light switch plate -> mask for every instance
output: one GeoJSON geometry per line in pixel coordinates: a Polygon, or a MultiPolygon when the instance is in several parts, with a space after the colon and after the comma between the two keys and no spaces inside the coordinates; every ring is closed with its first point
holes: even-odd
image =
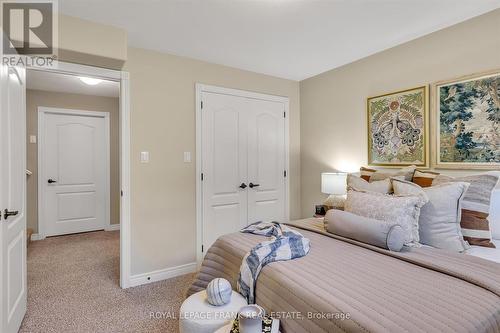
{"type": "Polygon", "coordinates": [[[37,139],[36,135],[30,135],[29,140],[29,142],[33,144],[37,143],[37,139]]]}
{"type": "Polygon", "coordinates": [[[184,162],[186,163],[190,163],[191,161],[191,152],[184,152],[184,162]]]}
{"type": "Polygon", "coordinates": [[[144,151],[140,153],[140,159],[141,163],[149,163],[150,158],[149,153],[150,152],[144,151]]]}

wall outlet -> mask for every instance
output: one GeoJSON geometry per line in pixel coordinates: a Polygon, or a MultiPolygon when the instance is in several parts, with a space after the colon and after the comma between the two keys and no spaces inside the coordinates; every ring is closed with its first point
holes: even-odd
{"type": "Polygon", "coordinates": [[[37,143],[37,139],[36,135],[30,135],[29,137],[29,141],[31,144],[35,144],[37,143]]]}

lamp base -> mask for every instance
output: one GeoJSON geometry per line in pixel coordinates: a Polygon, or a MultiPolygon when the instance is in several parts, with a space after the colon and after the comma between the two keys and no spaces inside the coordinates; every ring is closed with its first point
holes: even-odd
{"type": "Polygon", "coordinates": [[[344,207],[345,202],[346,198],[346,195],[329,195],[329,197],[324,201],[324,205],[331,209],[343,209],[344,207]]]}

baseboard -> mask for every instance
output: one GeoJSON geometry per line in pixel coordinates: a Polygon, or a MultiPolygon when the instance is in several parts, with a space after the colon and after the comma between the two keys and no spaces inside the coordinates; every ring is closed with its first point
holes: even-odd
{"type": "Polygon", "coordinates": [[[178,266],[150,272],[131,276],[129,286],[133,287],[154,282],[164,280],[178,276],[195,272],[197,267],[196,262],[178,266]]]}
{"type": "Polygon", "coordinates": [[[40,236],[42,235],[36,234],[35,233],[31,235],[31,241],[37,241],[42,239],[44,238],[40,236]]]}
{"type": "MultiPolygon", "coordinates": [[[[106,231],[111,231],[120,230],[120,224],[112,224],[107,226],[103,229],[106,231]]],[[[46,237],[42,237],[40,234],[36,234],[34,232],[31,236],[31,241],[36,241],[44,239],[46,237]]]]}
{"type": "Polygon", "coordinates": [[[119,223],[117,224],[112,224],[105,227],[105,231],[111,231],[120,230],[120,225],[119,223]]]}

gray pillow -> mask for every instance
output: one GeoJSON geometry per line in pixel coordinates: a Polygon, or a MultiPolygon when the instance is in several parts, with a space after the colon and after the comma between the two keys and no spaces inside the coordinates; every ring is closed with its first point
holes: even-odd
{"type": "Polygon", "coordinates": [[[405,232],[400,225],[392,225],[385,222],[356,215],[348,212],[333,209],[328,211],[324,219],[326,226],[328,232],[344,237],[356,240],[361,242],[390,250],[399,252],[403,247],[405,240],[405,232]]]}
{"type": "Polygon", "coordinates": [[[427,202],[425,197],[419,196],[409,196],[401,197],[371,192],[366,192],[348,191],[346,200],[344,210],[361,216],[386,222],[388,224],[393,225],[397,224],[401,226],[405,232],[406,236],[405,245],[408,246],[419,247],[419,242],[418,221],[421,207],[427,202]]]}
{"type": "Polygon", "coordinates": [[[471,247],[468,244],[463,238],[460,225],[461,215],[461,202],[470,184],[464,182],[448,183],[430,187],[423,188],[416,184],[402,180],[393,179],[394,194],[398,196],[419,195],[427,197],[429,201],[420,209],[419,228],[420,243],[439,248],[461,253],[471,247]]]}
{"type": "Polygon", "coordinates": [[[392,192],[392,186],[391,181],[389,178],[382,180],[373,182],[369,182],[362,178],[348,173],[347,180],[347,189],[350,190],[362,191],[384,193],[382,194],[387,194],[392,192]]]}
{"type": "Polygon", "coordinates": [[[372,174],[371,175],[369,181],[371,182],[378,181],[389,178],[394,177],[403,176],[405,180],[411,181],[417,166],[413,165],[401,169],[396,171],[382,170],[378,170],[372,174]]]}
{"type": "Polygon", "coordinates": [[[462,203],[462,209],[461,226],[464,239],[471,245],[495,248],[492,238],[491,227],[489,217],[492,193],[499,180],[498,175],[492,174],[481,174],[455,178],[442,175],[436,177],[433,181],[432,186],[449,182],[465,182],[470,184],[464,196],[462,203]]]}

